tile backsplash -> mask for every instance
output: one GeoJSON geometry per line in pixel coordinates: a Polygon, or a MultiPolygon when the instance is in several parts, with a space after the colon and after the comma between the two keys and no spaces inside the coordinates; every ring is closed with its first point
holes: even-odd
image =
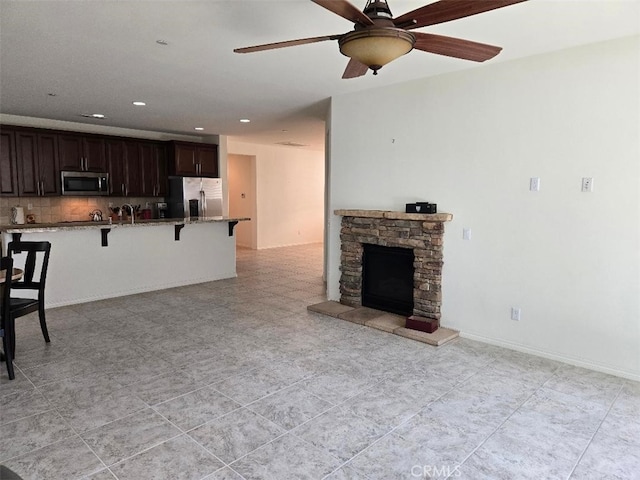
{"type": "Polygon", "coordinates": [[[109,203],[118,206],[128,203],[134,205],[140,205],[142,210],[154,203],[163,201],[163,198],[115,197],[0,197],[0,225],[10,224],[12,206],[20,206],[24,208],[25,217],[33,214],[36,223],[55,223],[63,221],[90,221],[89,213],[98,208],[103,212],[103,219],[107,219],[110,212],[109,203]]]}

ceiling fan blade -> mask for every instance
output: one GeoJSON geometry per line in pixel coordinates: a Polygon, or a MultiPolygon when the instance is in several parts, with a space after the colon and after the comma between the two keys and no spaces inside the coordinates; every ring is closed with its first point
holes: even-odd
{"type": "Polygon", "coordinates": [[[315,3],[344,18],[358,24],[365,26],[374,24],[370,18],[347,0],[311,0],[315,3]]]}
{"type": "Polygon", "coordinates": [[[394,23],[397,27],[409,29],[413,29],[446,22],[470,16],[519,3],[527,0],[441,0],[436,2],[426,5],[394,19],[394,23]]]}
{"type": "Polygon", "coordinates": [[[330,40],[338,40],[343,35],[329,35],[327,36],[313,37],[301,39],[272,43],[254,46],[234,49],[234,53],[248,53],[267,50],[282,48],[300,45],[320,42],[330,40]]]}
{"type": "Polygon", "coordinates": [[[483,62],[496,56],[503,48],[494,46],[457,38],[432,34],[417,32],[413,32],[416,38],[414,49],[441,55],[479,62],[483,62]]]}
{"type": "Polygon", "coordinates": [[[342,79],[346,79],[359,77],[365,75],[369,67],[366,65],[352,58],[348,63],[346,68],[343,74],[342,79]]]}

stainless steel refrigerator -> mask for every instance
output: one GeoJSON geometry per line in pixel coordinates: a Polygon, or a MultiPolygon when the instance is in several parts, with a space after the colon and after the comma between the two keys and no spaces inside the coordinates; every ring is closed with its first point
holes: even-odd
{"type": "Polygon", "coordinates": [[[217,216],[222,216],[222,187],[221,180],[217,178],[173,177],[169,177],[169,195],[167,198],[167,204],[170,218],[212,217],[217,216]]]}

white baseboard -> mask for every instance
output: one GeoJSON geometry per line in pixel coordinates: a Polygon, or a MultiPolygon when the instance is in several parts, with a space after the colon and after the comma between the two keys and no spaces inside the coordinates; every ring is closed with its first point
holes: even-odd
{"type": "Polygon", "coordinates": [[[572,365],[589,369],[636,381],[640,381],[640,374],[619,369],[571,357],[526,346],[521,344],[499,340],[474,334],[466,333],[461,331],[459,336],[466,338],[501,347],[549,359],[558,361],[572,365]]]}
{"type": "Polygon", "coordinates": [[[266,246],[262,246],[257,248],[257,250],[262,250],[278,248],[290,247],[306,245],[320,245],[324,242],[320,241],[310,241],[312,242],[307,242],[295,243],[278,245],[266,246]]]}

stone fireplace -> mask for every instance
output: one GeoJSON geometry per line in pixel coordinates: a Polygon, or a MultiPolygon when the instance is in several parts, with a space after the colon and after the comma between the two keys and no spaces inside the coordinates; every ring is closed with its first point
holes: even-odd
{"type": "Polygon", "coordinates": [[[452,220],[452,215],[447,213],[429,214],[410,214],[399,212],[372,210],[336,210],[334,213],[343,217],[340,236],[341,240],[341,256],[340,303],[353,307],[362,307],[363,263],[363,253],[365,244],[412,249],[414,256],[413,292],[413,314],[439,321],[441,316],[441,292],[443,257],[443,243],[444,223],[452,220]]]}

